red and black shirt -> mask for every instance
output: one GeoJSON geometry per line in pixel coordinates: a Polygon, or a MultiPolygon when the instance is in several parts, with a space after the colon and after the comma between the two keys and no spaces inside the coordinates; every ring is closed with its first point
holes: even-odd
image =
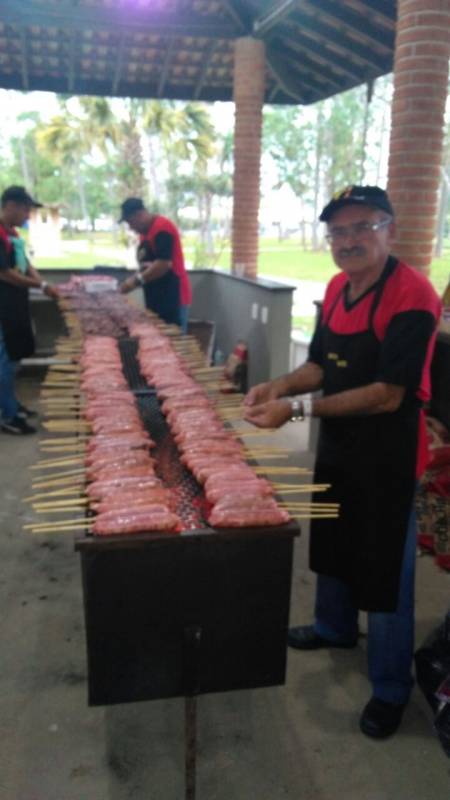
{"type": "MultiPolygon", "coordinates": [[[[414,395],[421,403],[428,402],[431,393],[430,368],[436,333],[436,326],[441,310],[441,301],[427,278],[418,271],[402,262],[396,262],[387,280],[373,319],[373,330],[380,343],[379,359],[376,365],[374,380],[405,387],[407,394],[414,395]]],[[[322,333],[324,322],[331,316],[327,324],[333,332],[342,335],[359,333],[368,329],[371,309],[378,282],[352,303],[349,298],[349,279],[346,273],[339,273],[328,283],[321,313],[309,350],[309,360],[323,367],[322,333]]],[[[419,434],[418,471],[422,470],[427,462],[425,429],[423,418],[419,434]]],[[[393,258],[388,260],[391,267],[393,258]]]]}

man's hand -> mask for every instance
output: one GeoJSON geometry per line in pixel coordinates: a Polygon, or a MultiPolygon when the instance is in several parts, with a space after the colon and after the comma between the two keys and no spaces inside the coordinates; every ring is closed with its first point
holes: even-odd
{"type": "Polygon", "coordinates": [[[132,276],[123,281],[123,282],[120,287],[120,292],[124,294],[128,293],[132,291],[136,288],[136,281],[134,276],[132,276]]]}
{"type": "Polygon", "coordinates": [[[275,382],[266,382],[254,386],[247,394],[244,399],[244,406],[258,406],[269,402],[278,398],[278,392],[274,383],[275,382]]]}
{"type": "Polygon", "coordinates": [[[57,299],[60,297],[60,293],[56,286],[48,284],[44,287],[43,291],[46,296],[52,299],[57,299]]]}
{"type": "Polygon", "coordinates": [[[257,405],[248,406],[244,415],[244,419],[258,427],[263,428],[277,428],[283,425],[291,418],[292,412],[291,405],[288,399],[277,399],[257,405]]]}

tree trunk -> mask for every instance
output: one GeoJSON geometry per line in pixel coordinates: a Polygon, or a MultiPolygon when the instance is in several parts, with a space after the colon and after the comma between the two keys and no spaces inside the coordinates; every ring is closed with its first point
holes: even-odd
{"type": "Polygon", "coordinates": [[[435,252],[435,256],[438,257],[442,256],[446,224],[450,185],[450,179],[443,167],[442,170],[442,174],[441,185],[439,210],[436,239],[435,252]]]}
{"type": "Polygon", "coordinates": [[[80,202],[80,206],[83,222],[85,225],[89,217],[87,208],[87,204],[86,200],[84,183],[82,175],[79,168],[79,163],[76,166],[76,179],[79,197],[80,202]]]}
{"type": "Polygon", "coordinates": [[[363,126],[361,148],[361,166],[359,179],[360,185],[364,185],[365,171],[365,166],[366,150],[369,121],[370,104],[373,93],[373,81],[369,81],[366,86],[366,100],[364,110],[363,126]]]}
{"type": "Polygon", "coordinates": [[[148,134],[147,136],[148,154],[148,161],[151,179],[153,185],[152,188],[153,198],[160,200],[162,193],[162,189],[158,174],[157,163],[157,159],[152,136],[148,134]]]}
{"type": "Polygon", "coordinates": [[[312,230],[312,247],[315,252],[319,247],[318,228],[319,224],[318,219],[319,213],[319,209],[321,174],[321,166],[323,150],[323,128],[324,114],[321,104],[319,104],[316,122],[316,136],[315,155],[314,178],[314,204],[312,230]]]}
{"type": "Polygon", "coordinates": [[[23,141],[19,136],[18,140],[20,155],[21,168],[23,179],[24,184],[27,189],[30,190],[32,189],[29,170],[23,141]]]}
{"type": "Polygon", "coordinates": [[[205,193],[205,231],[206,247],[206,251],[209,257],[212,257],[214,254],[214,244],[213,239],[211,219],[212,213],[212,205],[213,197],[211,192],[207,191],[205,193]]]}

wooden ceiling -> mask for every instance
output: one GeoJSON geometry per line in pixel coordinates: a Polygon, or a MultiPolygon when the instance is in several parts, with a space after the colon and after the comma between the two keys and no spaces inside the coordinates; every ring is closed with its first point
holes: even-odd
{"type": "Polygon", "coordinates": [[[253,36],[265,41],[267,62],[266,103],[309,104],[373,79],[392,70],[396,19],[396,2],[389,0],[0,0],[0,87],[22,90],[46,90],[61,93],[211,101],[232,99],[234,39],[244,36],[253,36]]]}

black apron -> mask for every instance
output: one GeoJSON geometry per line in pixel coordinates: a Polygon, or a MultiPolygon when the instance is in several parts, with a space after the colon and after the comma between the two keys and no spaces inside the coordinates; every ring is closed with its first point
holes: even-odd
{"type": "MultiPolygon", "coordinates": [[[[339,578],[350,586],[355,607],[369,611],[392,612],[397,608],[400,573],[408,523],[414,496],[420,403],[408,391],[401,406],[396,412],[362,416],[322,419],[320,430],[314,479],[315,483],[331,483],[331,489],[314,497],[319,502],[339,502],[341,506],[339,520],[315,520],[311,521],[310,567],[315,572],[339,578]]],[[[336,334],[328,327],[342,292],[336,299],[323,325],[323,392],[325,396],[370,384],[377,380],[377,370],[381,345],[373,330],[373,318],[385,287],[386,280],[395,268],[396,260],[390,259],[375,289],[367,330],[353,334],[336,334]]]]}
{"type": "Polygon", "coordinates": [[[181,325],[180,296],[180,284],[178,276],[174,273],[173,269],[169,269],[164,275],[159,278],[144,284],[143,288],[144,292],[146,308],[155,312],[164,321],[169,324],[181,325]]]}
{"type": "MultiPolygon", "coordinates": [[[[181,326],[180,289],[180,280],[171,267],[164,275],[157,279],[144,283],[143,288],[146,308],[157,314],[164,322],[181,326]]],[[[147,261],[152,262],[156,260],[152,246],[149,241],[144,239],[140,244],[137,251],[137,258],[139,265],[147,261]]]]}
{"type": "Polygon", "coordinates": [[[18,361],[23,358],[30,357],[34,352],[35,346],[30,314],[28,290],[1,282],[0,291],[0,323],[7,352],[11,361],[18,361]],[[8,286],[5,292],[4,286],[8,286]]]}

